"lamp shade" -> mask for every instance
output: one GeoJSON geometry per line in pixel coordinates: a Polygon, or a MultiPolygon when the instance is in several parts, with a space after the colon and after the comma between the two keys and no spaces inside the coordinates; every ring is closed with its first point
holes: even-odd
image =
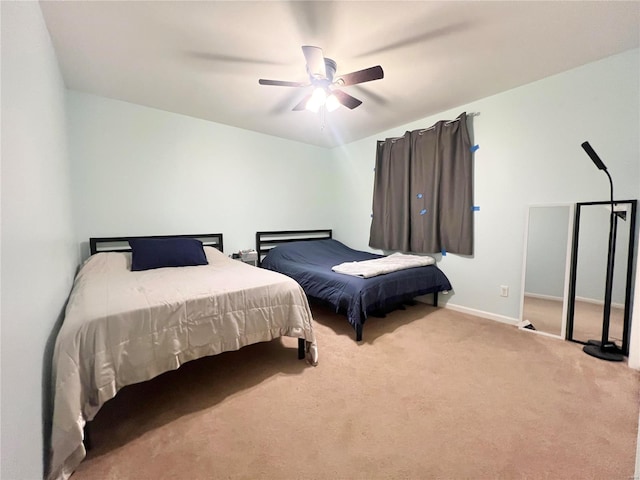
{"type": "Polygon", "coordinates": [[[307,101],[306,109],[313,112],[317,112],[321,106],[325,104],[326,98],[326,93],[323,88],[316,88],[312,94],[311,98],[307,101]]]}
{"type": "Polygon", "coordinates": [[[340,106],[340,102],[334,94],[330,94],[326,99],[325,106],[328,112],[331,112],[336,110],[340,106]]]}
{"type": "Polygon", "coordinates": [[[598,169],[603,170],[607,170],[606,166],[604,164],[597,154],[593,149],[588,142],[584,141],[581,145],[582,147],[592,160],[598,169]]]}

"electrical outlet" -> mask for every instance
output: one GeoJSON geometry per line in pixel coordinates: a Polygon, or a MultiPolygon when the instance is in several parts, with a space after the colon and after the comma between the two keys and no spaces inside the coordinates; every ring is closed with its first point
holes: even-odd
{"type": "Polygon", "coordinates": [[[505,285],[501,285],[500,288],[500,296],[504,297],[508,297],[509,293],[509,287],[505,285]]]}

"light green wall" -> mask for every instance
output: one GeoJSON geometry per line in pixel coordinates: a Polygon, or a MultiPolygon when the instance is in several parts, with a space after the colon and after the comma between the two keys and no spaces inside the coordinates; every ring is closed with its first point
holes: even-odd
{"type": "Polygon", "coordinates": [[[69,160],[67,152],[64,107],[65,89],[38,2],[1,2],[2,29],[2,79],[1,106],[2,118],[1,233],[1,423],[0,478],[15,480],[31,480],[43,477],[43,440],[48,437],[49,425],[43,426],[43,417],[49,419],[50,360],[59,320],[72,283],[79,257],[72,227],[69,160]]]}
{"type": "MultiPolygon", "coordinates": [[[[254,247],[256,230],[331,228],[337,216],[334,188],[334,160],[325,149],[133,104],[68,91],[68,110],[77,240],[86,244],[90,236],[151,235],[186,233],[224,233],[225,253],[254,247]]],[[[85,244],[83,254],[88,255],[85,244]]]]}

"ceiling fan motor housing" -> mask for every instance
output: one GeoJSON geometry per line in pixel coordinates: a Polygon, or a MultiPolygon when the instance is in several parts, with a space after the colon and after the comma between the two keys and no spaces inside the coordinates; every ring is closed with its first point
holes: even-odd
{"type": "Polygon", "coordinates": [[[333,83],[333,78],[336,72],[337,64],[333,59],[328,58],[324,58],[325,69],[324,76],[319,73],[312,73],[307,65],[307,71],[309,75],[311,83],[315,86],[318,87],[326,88],[333,83]]]}
{"type": "Polygon", "coordinates": [[[337,64],[333,59],[327,58],[325,56],[326,78],[331,84],[333,82],[333,78],[335,74],[337,68],[337,64]]]}

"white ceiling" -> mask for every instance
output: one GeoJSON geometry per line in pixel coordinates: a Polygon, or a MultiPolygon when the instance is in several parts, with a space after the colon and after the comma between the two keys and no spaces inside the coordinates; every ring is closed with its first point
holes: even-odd
{"type": "Polygon", "coordinates": [[[329,148],[359,139],[639,46],[640,42],[640,2],[570,1],[533,2],[509,1],[384,1],[296,2],[280,1],[40,1],[67,87],[73,89],[329,148]],[[325,115],[291,110],[310,89],[258,85],[259,78],[307,82],[302,45],[316,45],[338,63],[336,76],[380,64],[384,70],[384,79],[342,88],[364,102],[354,110],[342,108],[325,115]]]}

